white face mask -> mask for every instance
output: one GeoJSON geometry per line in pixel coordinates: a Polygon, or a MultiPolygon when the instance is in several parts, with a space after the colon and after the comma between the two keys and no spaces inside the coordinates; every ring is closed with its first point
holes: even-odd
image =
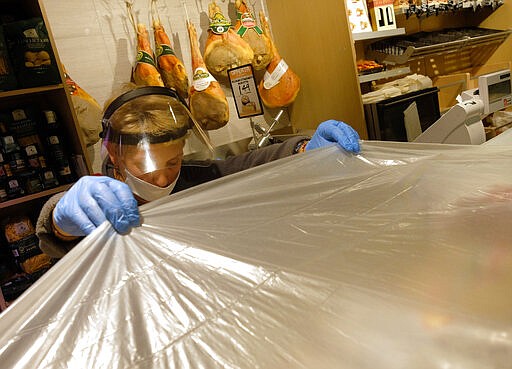
{"type": "Polygon", "coordinates": [[[153,201],[168,195],[171,193],[175,186],[179,177],[179,172],[175,181],[167,186],[165,187],[160,187],[147,182],[140,179],[131,174],[128,170],[125,170],[125,182],[131,189],[134,194],[138,196],[147,201],[153,201]]]}

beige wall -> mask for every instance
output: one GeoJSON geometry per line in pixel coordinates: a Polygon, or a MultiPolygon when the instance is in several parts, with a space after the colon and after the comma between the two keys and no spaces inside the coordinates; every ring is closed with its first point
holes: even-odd
{"type": "MultiPolygon", "coordinates": [[[[504,30],[507,29],[512,29],[512,1],[506,0],[504,4],[480,23],[480,27],[504,30]]],[[[487,64],[491,64],[505,62],[512,62],[512,34],[507,39],[488,60],[487,64]]]]}
{"type": "MultiPolygon", "coordinates": [[[[315,129],[320,122],[327,119],[339,119],[351,124],[363,138],[367,137],[359,85],[356,74],[354,45],[349,34],[344,0],[326,0],[321,2],[297,0],[271,0],[267,5],[265,1],[249,1],[257,11],[266,6],[278,50],[290,66],[301,78],[302,87],[295,103],[288,111],[293,125],[298,130],[315,129]]],[[[62,61],[74,79],[102,104],[119,84],[128,81],[135,56],[135,35],[126,15],[124,0],[66,0],[43,0],[62,61]]],[[[403,20],[408,32],[462,26],[472,22],[483,27],[502,29],[511,28],[512,2],[505,0],[505,4],[481,20],[481,13],[475,17],[470,12],[460,15],[435,16],[420,20],[415,17],[403,20]]],[[[180,1],[159,0],[159,10],[164,25],[172,37],[176,51],[182,57],[190,75],[190,53],[185,23],[185,13],[180,1]]],[[[211,132],[212,139],[217,146],[251,136],[249,121],[238,119],[229,88],[224,88],[231,106],[231,121],[225,128],[211,132]]],[[[200,30],[201,45],[204,44],[207,21],[206,11],[208,0],[186,0],[189,17],[200,30]]],[[[486,58],[488,64],[512,60],[512,36],[507,39],[493,54],[486,58]]],[[[149,24],[148,1],[134,1],[134,7],[140,20],[149,24]]],[[[232,1],[216,1],[230,17],[234,20],[234,9],[232,1]]],[[[264,120],[269,121],[276,111],[268,111],[264,120]]]]}
{"type": "MultiPolygon", "coordinates": [[[[129,21],[124,0],[41,0],[46,12],[61,60],[73,79],[102,105],[120,85],[129,81],[136,54],[136,37],[133,27],[129,21]]],[[[190,48],[186,26],[186,14],[181,1],[168,0],[157,1],[161,21],[174,44],[175,51],[185,64],[190,80],[191,70],[190,48]]],[[[218,146],[252,136],[249,120],[238,118],[229,85],[223,85],[230,104],[230,121],[224,128],[209,132],[214,145],[218,146]]],[[[208,22],[207,12],[209,0],[184,0],[190,19],[196,26],[200,39],[200,46],[204,47],[208,22]]],[[[150,31],[149,0],[131,1],[138,21],[144,23],[150,31]]],[[[234,2],[218,0],[217,4],[232,21],[236,20],[234,2]]],[[[274,111],[266,113],[265,117],[255,117],[256,122],[271,121],[274,111]]],[[[257,13],[266,4],[261,1],[250,1],[257,13]]],[[[197,142],[191,141],[185,151],[194,152],[198,146],[197,142]]],[[[290,124],[286,116],[282,120],[283,124],[290,124]]]]}

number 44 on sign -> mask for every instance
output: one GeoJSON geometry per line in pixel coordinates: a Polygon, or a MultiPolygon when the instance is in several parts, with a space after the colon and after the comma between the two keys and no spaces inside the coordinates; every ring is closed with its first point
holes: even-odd
{"type": "Polygon", "coordinates": [[[373,26],[375,31],[387,30],[392,29],[396,29],[396,23],[393,5],[393,0],[369,0],[369,6],[372,10],[373,26]]]}

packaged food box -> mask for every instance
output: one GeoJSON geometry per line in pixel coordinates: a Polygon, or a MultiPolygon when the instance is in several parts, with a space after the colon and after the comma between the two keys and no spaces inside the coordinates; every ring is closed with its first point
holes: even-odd
{"type": "Polygon", "coordinates": [[[50,264],[43,267],[32,273],[17,273],[7,280],[2,282],[0,286],[0,289],[5,301],[7,302],[7,306],[11,303],[30,287],[33,284],[45,273],[50,269],[54,262],[53,258],[50,264]]]}
{"type": "Polygon", "coordinates": [[[31,194],[43,191],[43,186],[41,178],[39,171],[34,169],[25,171],[18,176],[27,194],[31,194]]]}
{"type": "Polygon", "coordinates": [[[29,275],[25,274],[18,274],[12,278],[1,285],[1,290],[3,295],[6,302],[11,302],[21,295],[21,294],[33,284],[33,280],[29,275]]]}
{"type": "Polygon", "coordinates": [[[47,30],[42,18],[33,18],[10,23],[4,25],[5,38],[8,46],[8,49],[16,75],[19,86],[25,88],[56,84],[61,83],[59,72],[56,60],[52,49],[47,30]]]}
{"type": "Polygon", "coordinates": [[[7,122],[7,128],[9,132],[19,138],[23,137],[37,134],[38,130],[38,125],[37,116],[33,108],[29,107],[20,107],[10,111],[10,116],[7,122]]]}
{"type": "Polygon", "coordinates": [[[16,217],[11,217],[5,221],[4,230],[5,238],[17,264],[20,265],[20,270],[23,263],[32,257],[42,254],[38,244],[38,239],[35,233],[35,229],[30,219],[26,216],[18,216],[16,217]]]}
{"type": "Polygon", "coordinates": [[[55,172],[52,168],[46,168],[42,169],[40,175],[41,175],[41,179],[44,189],[48,189],[56,187],[60,185],[60,183],[55,172]]]}
{"type": "Polygon", "coordinates": [[[4,202],[8,200],[8,198],[6,190],[6,184],[4,180],[0,179],[0,202],[4,202]]]}
{"type": "Polygon", "coordinates": [[[25,195],[25,191],[20,181],[16,176],[11,176],[13,177],[8,177],[5,182],[5,189],[7,196],[8,199],[12,199],[24,196],[25,195]]]}

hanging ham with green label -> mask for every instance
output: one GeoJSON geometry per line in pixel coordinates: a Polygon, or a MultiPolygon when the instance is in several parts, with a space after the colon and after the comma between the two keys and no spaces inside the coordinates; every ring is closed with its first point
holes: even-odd
{"type": "Polygon", "coordinates": [[[222,127],[227,124],[229,117],[229,106],[224,92],[219,83],[210,73],[207,68],[200,51],[197,33],[194,25],[188,20],[187,25],[190,43],[193,73],[193,80],[189,90],[189,103],[191,112],[196,121],[200,124],[203,129],[210,130],[214,130],[222,127]]]}
{"type": "Polygon", "coordinates": [[[260,11],[260,21],[264,32],[269,38],[271,42],[273,56],[271,61],[268,65],[264,77],[260,82],[258,86],[258,90],[263,103],[269,108],[278,108],[287,106],[294,102],[300,89],[300,78],[296,75],[279,54],[270,33],[270,28],[264,13],[260,11]]]}
{"type": "Polygon", "coordinates": [[[236,67],[252,63],[254,55],[253,51],[249,44],[235,33],[231,26],[231,23],[224,16],[214,0],[209,5],[209,11],[210,25],[208,31],[208,35],[205,43],[204,60],[210,72],[217,76],[227,77],[227,70],[236,67]]]}
{"type": "Polygon", "coordinates": [[[255,70],[261,70],[265,69],[272,59],[272,47],[270,39],[264,34],[262,30],[257,24],[253,14],[248,7],[245,0],[236,0],[235,5],[237,12],[237,20],[235,26],[235,32],[249,44],[254,53],[252,64],[255,70]]]}
{"type": "Polygon", "coordinates": [[[137,54],[136,65],[133,71],[133,79],[136,84],[142,86],[164,86],[162,78],[156,66],[147,30],[145,25],[140,22],[137,26],[137,43],[138,49],[137,54]]]}
{"type": "Polygon", "coordinates": [[[137,35],[137,49],[136,64],[132,71],[132,78],[136,85],[143,86],[164,86],[162,78],[156,66],[152,49],[148,33],[146,27],[143,23],[136,23],[132,8],[132,4],[127,1],[126,4],[129,17],[137,35]]]}
{"type": "Polygon", "coordinates": [[[173,46],[161,22],[157,12],[156,4],[156,0],[152,0],[152,18],[155,43],[157,67],[163,80],[165,87],[174,88],[184,100],[188,97],[189,82],[185,67],[183,63],[176,55],[174,51],[173,46]]]}

